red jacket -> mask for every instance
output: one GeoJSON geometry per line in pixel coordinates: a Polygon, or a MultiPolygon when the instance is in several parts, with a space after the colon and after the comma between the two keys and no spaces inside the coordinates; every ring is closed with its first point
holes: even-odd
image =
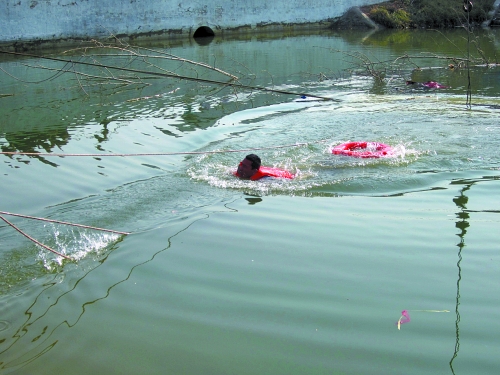
{"type": "MultiPolygon", "coordinates": [[[[256,180],[260,179],[264,177],[273,177],[280,178],[293,179],[295,176],[291,173],[285,170],[277,168],[262,166],[261,166],[257,172],[249,179],[252,180],[256,180]]],[[[235,176],[240,177],[236,170],[235,175],[235,176]]]]}

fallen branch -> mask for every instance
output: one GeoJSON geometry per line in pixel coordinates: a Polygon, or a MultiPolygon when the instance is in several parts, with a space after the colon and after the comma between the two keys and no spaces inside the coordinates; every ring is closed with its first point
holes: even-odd
{"type": "Polygon", "coordinates": [[[295,92],[284,90],[275,89],[257,86],[246,85],[239,82],[230,81],[226,82],[215,80],[196,77],[183,76],[167,73],[149,71],[137,69],[113,66],[81,61],[75,61],[52,57],[41,56],[25,53],[6,51],[0,51],[0,53],[18,56],[43,59],[53,61],[62,62],[68,64],[75,64],[102,68],[132,73],[168,78],[172,78],[216,85],[220,85],[226,87],[231,87],[244,90],[251,90],[275,93],[298,96],[305,96],[330,101],[339,102],[342,100],[301,92],[295,92]]]}
{"type": "Polygon", "coordinates": [[[203,67],[217,72],[230,77],[235,80],[239,78],[232,74],[204,63],[194,61],[156,50],[147,48],[138,48],[139,51],[140,49],[159,54],[157,55],[152,55],[142,54],[138,52],[133,51],[132,49],[107,45],[102,45],[102,44],[92,47],[82,47],[70,50],[63,52],[63,54],[82,50],[86,51],[92,49],[117,49],[126,52],[125,54],[95,54],[91,56],[120,57],[133,57],[142,58],[145,63],[151,64],[143,59],[168,59],[168,60],[184,62],[197,66],[203,67]]]}

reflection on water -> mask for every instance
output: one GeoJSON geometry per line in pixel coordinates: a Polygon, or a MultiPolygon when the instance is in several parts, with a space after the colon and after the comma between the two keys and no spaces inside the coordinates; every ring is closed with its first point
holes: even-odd
{"type": "Polygon", "coordinates": [[[457,284],[456,305],[455,309],[456,319],[455,323],[456,333],[456,340],[454,352],[450,362],[450,367],[453,374],[456,373],[453,364],[459,355],[460,347],[460,324],[461,318],[459,309],[461,296],[460,293],[460,286],[462,279],[462,251],[466,248],[465,236],[470,225],[470,212],[467,208],[467,203],[469,202],[469,198],[466,194],[473,186],[482,181],[493,181],[498,180],[498,177],[486,177],[480,180],[460,180],[452,181],[452,185],[463,185],[459,192],[459,195],[454,198],[453,201],[459,210],[456,215],[458,220],[455,225],[460,231],[458,235],[461,241],[457,244],[458,250],[458,259],[457,263],[458,273],[457,284]]]}
{"type": "Polygon", "coordinates": [[[458,221],[456,223],[456,227],[461,230],[458,235],[460,238],[460,243],[456,245],[459,247],[458,254],[458,259],[457,263],[458,273],[457,286],[456,305],[455,309],[456,319],[455,323],[456,329],[456,340],[454,353],[450,361],[450,367],[453,374],[455,374],[453,363],[457,357],[460,349],[460,328],[459,330],[460,316],[459,308],[460,302],[460,284],[462,276],[461,266],[462,258],[462,251],[465,246],[465,238],[466,230],[470,225],[468,221],[470,215],[465,211],[468,198],[464,193],[471,188],[472,184],[468,184],[460,190],[460,196],[453,199],[454,202],[460,210],[457,214],[458,221]]]}
{"type": "Polygon", "coordinates": [[[250,205],[254,205],[263,201],[262,200],[261,198],[246,198],[244,199],[248,201],[250,205]]]}
{"type": "MultiPolygon", "coordinates": [[[[168,48],[169,52],[228,71],[245,84],[294,92],[305,92],[334,99],[330,101],[297,100],[295,96],[178,80],[154,78],[120,86],[73,74],[53,76],[58,64],[44,62],[44,69],[35,69],[36,58],[1,62],[2,69],[37,85],[26,84],[1,74],[0,145],[2,151],[45,152],[40,156],[3,155],[1,209],[134,232],[125,238],[27,223],[23,228],[35,237],[78,256],[79,260],[58,266],[52,258],[5,227],[0,225],[0,372],[75,373],[105,372],[136,373],[267,373],[272,367],[274,374],[331,373],[387,374],[466,373],[469,367],[484,374],[495,374],[499,362],[488,348],[495,348],[496,303],[488,291],[498,278],[495,230],[498,225],[498,110],[499,68],[473,68],[473,109],[465,109],[465,70],[449,68],[447,59],[436,59],[427,55],[461,56],[464,38],[460,32],[404,31],[398,32],[328,34],[228,41],[168,48]],[[294,180],[243,181],[232,176],[239,160],[253,149],[266,165],[288,169],[298,175],[294,180]],[[333,146],[347,141],[374,141],[389,144],[396,150],[393,158],[360,159],[331,154],[333,146]],[[403,309],[450,309],[455,304],[455,322],[445,316],[420,316],[401,331],[394,330],[394,315],[403,309]],[[421,82],[433,79],[451,87],[441,90],[413,90],[404,83],[409,79],[421,82]],[[129,157],[54,157],[49,154],[97,153],[137,154],[129,157]],[[384,80],[374,80],[362,62],[378,62],[370,67],[383,71],[384,80]],[[203,360],[193,362],[193,352],[203,360]]],[[[210,79],[217,73],[183,63],[161,61],[159,68],[210,79]]],[[[484,31],[480,44],[486,56],[495,56],[498,31],[484,31]]],[[[96,56],[103,62],[141,67],[141,60],[96,56]]]]}

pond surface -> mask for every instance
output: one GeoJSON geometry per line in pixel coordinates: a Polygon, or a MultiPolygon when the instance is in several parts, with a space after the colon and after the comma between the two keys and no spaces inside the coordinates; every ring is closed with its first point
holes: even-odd
{"type": "Polygon", "coordinates": [[[500,316],[496,287],[500,281],[500,256],[497,236],[500,219],[500,69],[478,60],[482,55],[495,64],[500,45],[499,30],[476,31],[469,52],[465,30],[361,33],[356,32],[254,37],[247,40],[214,40],[208,44],[158,42],[140,49],[92,49],[51,54],[74,63],[23,57],[0,57],[0,79],[1,217],[49,247],[73,258],[67,261],[30,241],[3,220],[0,225],[0,373],[39,374],[386,374],[496,374],[499,367],[497,333],[500,329],[500,316]],[[266,165],[287,169],[297,175],[293,180],[267,179],[259,181],[239,180],[232,175],[239,161],[248,153],[257,153],[266,165]],[[363,159],[331,154],[333,146],[350,141],[374,141],[392,146],[392,157],[363,159]],[[8,215],[13,213],[132,233],[125,235],[8,215]],[[446,89],[430,90],[406,85],[405,81],[439,81],[446,89]],[[238,87],[214,84],[212,80],[228,82],[230,78],[212,67],[239,77],[238,87]],[[190,80],[139,73],[144,70],[189,76],[190,80]],[[410,322],[397,324],[404,310],[408,311],[410,322]],[[475,59],[468,70],[462,60],[470,54],[475,59]],[[165,52],[187,60],[165,60],[165,52]],[[110,66],[125,67],[134,71],[114,71],[110,66]],[[77,62],[99,62],[100,67],[77,62]]]}

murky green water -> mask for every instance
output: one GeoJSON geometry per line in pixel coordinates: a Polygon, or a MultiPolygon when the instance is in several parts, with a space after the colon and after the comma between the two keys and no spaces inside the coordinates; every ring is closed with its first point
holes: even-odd
{"type": "MultiPolygon", "coordinates": [[[[0,233],[0,374],[95,373],[128,374],[496,374],[499,365],[496,333],[500,328],[496,287],[499,281],[500,256],[497,241],[500,208],[499,113],[500,69],[495,67],[460,68],[458,59],[468,55],[464,30],[443,32],[419,31],[330,34],[218,41],[205,45],[154,46],[175,55],[214,66],[239,77],[242,84],[329,97],[331,101],[297,101],[297,96],[158,77],[127,85],[122,80],[133,80],[138,73],[111,73],[108,69],[23,58],[0,61],[0,146],[3,151],[37,152],[68,155],[1,155],[2,192],[0,210],[130,232],[127,236],[1,215],[39,241],[78,260],[67,262],[38,247],[2,221],[0,233]],[[295,180],[240,181],[231,174],[250,148],[268,165],[286,168],[297,174],[295,180]],[[331,149],[341,142],[365,140],[383,142],[395,148],[394,158],[362,159],[332,155],[331,149]],[[408,88],[405,80],[434,80],[451,87],[437,91],[408,88]],[[396,327],[403,309],[409,310],[411,322],[396,327]],[[471,78],[472,108],[465,107],[469,73],[471,78]],[[366,71],[367,61],[374,74],[385,74],[383,83],[366,71]],[[457,57],[455,61],[429,57],[457,57]]],[[[227,81],[227,76],[186,62],[154,59],[94,56],[101,63],[153,70],[152,63],[177,74],[227,81]]],[[[479,46],[490,62],[496,62],[500,43],[499,31],[477,32],[479,46]]],[[[74,61],[91,61],[73,53],[74,61]]]]}

